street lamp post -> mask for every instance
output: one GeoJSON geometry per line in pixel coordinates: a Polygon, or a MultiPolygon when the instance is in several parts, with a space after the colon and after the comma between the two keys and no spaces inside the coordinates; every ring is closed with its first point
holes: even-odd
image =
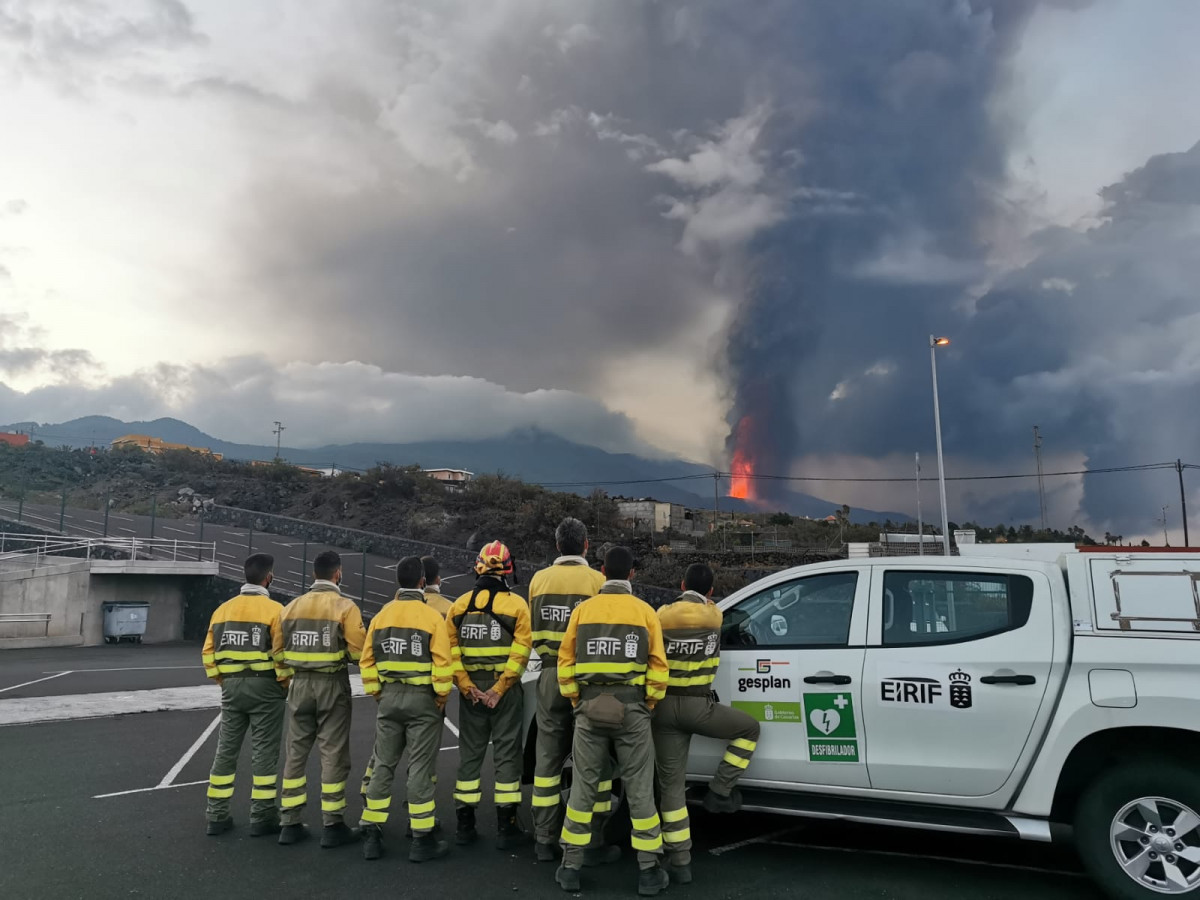
{"type": "Polygon", "coordinates": [[[939,346],[947,346],[950,342],[949,338],[930,335],[929,340],[931,359],[931,365],[935,420],[935,429],[942,525],[944,554],[949,556],[951,552],[950,547],[950,539],[948,531],[948,516],[945,483],[944,461],[943,456],[939,398],[937,376],[936,351],[939,346]]]}

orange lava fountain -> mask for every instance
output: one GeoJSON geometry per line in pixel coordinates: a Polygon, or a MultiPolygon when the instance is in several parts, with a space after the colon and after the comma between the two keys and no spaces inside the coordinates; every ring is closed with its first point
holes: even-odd
{"type": "Polygon", "coordinates": [[[736,442],[731,464],[731,483],[729,493],[730,498],[756,500],[754,477],[754,461],[749,442],[751,421],[749,415],[741,419],[736,430],[736,442]]]}

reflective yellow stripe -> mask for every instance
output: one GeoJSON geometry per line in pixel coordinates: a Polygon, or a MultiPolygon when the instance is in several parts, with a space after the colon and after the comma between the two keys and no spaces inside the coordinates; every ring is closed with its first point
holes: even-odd
{"type": "Polygon", "coordinates": [[[531,652],[531,648],[518,644],[511,645],[510,654],[514,651],[517,655],[528,658],[531,652]]]}
{"type": "Polygon", "coordinates": [[[274,787],[269,788],[256,788],[252,789],[251,798],[253,800],[271,800],[276,798],[277,793],[274,787]]]}
{"type": "Polygon", "coordinates": [[[561,775],[551,776],[538,776],[534,775],[534,788],[553,788],[561,785],[561,775]]]}
{"type": "Polygon", "coordinates": [[[659,816],[656,814],[650,817],[638,819],[631,816],[631,823],[634,829],[640,831],[647,831],[657,827],[661,824],[659,816]]]}
{"type": "Polygon", "coordinates": [[[280,800],[280,806],[283,808],[292,808],[304,805],[307,801],[306,793],[294,796],[283,796],[280,800]]]}
{"type": "Polygon", "coordinates": [[[436,817],[410,817],[410,826],[415,831],[425,831],[433,829],[436,825],[436,817]]]}
{"type": "Polygon", "coordinates": [[[666,691],[665,687],[657,686],[647,682],[646,689],[646,694],[649,699],[663,699],[666,695],[666,691]]]}
{"type": "Polygon", "coordinates": [[[253,776],[253,785],[258,786],[269,785],[274,786],[276,781],[277,776],[273,774],[269,775],[257,775],[253,776]]]}
{"type": "Polygon", "coordinates": [[[301,788],[306,786],[306,776],[302,776],[298,778],[284,778],[282,781],[282,787],[286,790],[288,789],[301,788]]]}
{"type": "Polygon", "coordinates": [[[438,666],[433,666],[432,671],[434,676],[447,677],[452,675],[454,668],[453,666],[448,666],[444,667],[438,666]]]}
{"type": "Polygon", "coordinates": [[[389,809],[393,798],[389,797],[374,799],[366,796],[365,800],[367,809],[376,810],[389,809]]]}
{"type": "Polygon", "coordinates": [[[688,819],[688,811],[686,807],[680,808],[681,809],[662,811],[662,821],[666,823],[672,823],[682,821],[688,819]]]}
{"type": "MultiPolygon", "coordinates": [[[[652,838],[646,839],[635,836],[631,837],[631,845],[636,850],[647,852],[657,852],[662,849],[663,839],[659,834],[652,838]]],[[[586,836],[590,839],[590,835],[586,836]]]]}
{"type": "Polygon", "coordinates": [[[700,686],[712,683],[715,679],[715,674],[709,674],[684,677],[669,677],[667,682],[669,686],[700,686]]]}
{"type": "Polygon", "coordinates": [[[568,804],[566,808],[566,817],[570,820],[582,824],[589,824],[592,820],[594,814],[590,811],[584,812],[575,809],[568,804]]]}
{"type": "Polygon", "coordinates": [[[270,654],[264,651],[251,650],[245,651],[222,649],[215,652],[214,657],[216,660],[225,659],[239,661],[266,660],[270,661],[270,654]]]}
{"type": "Polygon", "coordinates": [[[575,667],[575,675],[605,673],[624,673],[645,672],[647,668],[646,664],[637,662],[620,663],[604,662],[578,662],[575,667]]]}
{"type": "Polygon", "coordinates": [[[215,678],[220,674],[217,668],[213,667],[212,668],[206,667],[205,672],[206,677],[211,678],[215,678]]]}
{"type": "Polygon", "coordinates": [[[235,778],[235,774],[222,775],[214,774],[210,774],[209,783],[213,785],[230,785],[234,783],[235,778]]]}
{"type": "Polygon", "coordinates": [[[543,630],[541,631],[535,631],[531,633],[531,638],[535,643],[539,641],[552,641],[560,644],[566,635],[566,632],[560,632],[543,630]]]}
{"type": "Polygon", "coordinates": [[[596,802],[593,807],[593,814],[602,814],[610,812],[612,807],[611,801],[596,802]]]}
{"type": "Polygon", "coordinates": [[[435,800],[422,803],[409,803],[408,808],[410,815],[420,815],[435,811],[435,800]]]}
{"type": "Polygon", "coordinates": [[[749,760],[738,756],[730,752],[726,752],[723,757],[723,761],[739,768],[745,769],[749,765],[749,760]]]}
{"type": "Polygon", "coordinates": [[[605,780],[598,783],[597,788],[597,793],[610,792],[612,789],[613,784],[612,780],[605,780]]]}
{"type": "Polygon", "coordinates": [[[375,667],[382,671],[413,672],[430,672],[433,668],[432,663],[428,662],[410,662],[402,661],[380,660],[375,667]]]}
{"type": "Polygon", "coordinates": [[[481,784],[481,780],[477,779],[472,781],[456,781],[455,785],[455,789],[461,791],[468,791],[479,788],[481,784]]]}
{"type": "Polygon", "coordinates": [[[590,833],[576,834],[567,830],[564,825],[560,837],[562,841],[575,846],[585,847],[590,843],[591,839],[590,833]]]}
{"type": "Polygon", "coordinates": [[[334,793],[344,791],[346,785],[345,781],[337,783],[322,783],[321,788],[322,793],[334,793]]]}
{"type": "Polygon", "coordinates": [[[675,831],[665,831],[661,836],[663,841],[667,843],[681,843],[690,840],[690,828],[686,828],[675,831]]]}
{"type": "Polygon", "coordinates": [[[560,665],[557,669],[558,678],[560,682],[566,679],[570,679],[575,675],[576,669],[575,665],[560,665]]]}
{"type": "Polygon", "coordinates": [[[345,654],[341,651],[331,652],[311,652],[295,651],[290,649],[284,651],[284,657],[287,662],[340,662],[345,658],[345,654]]]}
{"type": "Polygon", "coordinates": [[[534,794],[531,799],[531,805],[534,807],[550,807],[557,806],[560,802],[560,795],[557,793],[547,795],[542,795],[534,794]]]}
{"type": "Polygon", "coordinates": [[[323,812],[334,812],[342,810],[346,808],[346,799],[336,800],[328,800],[322,799],[321,807],[323,812]]]}
{"type": "Polygon", "coordinates": [[[510,659],[505,666],[505,670],[513,672],[519,675],[523,675],[526,669],[526,662],[514,662],[510,659]]]}
{"type": "Polygon", "coordinates": [[[457,792],[453,794],[454,799],[455,799],[466,804],[477,804],[481,802],[482,797],[482,793],[478,792],[474,793],[459,793],[457,792]]]}
{"type": "Polygon", "coordinates": [[[520,792],[496,792],[494,795],[494,801],[496,804],[503,805],[517,804],[521,802],[522,796],[520,792]]]}
{"type": "Polygon", "coordinates": [[[361,815],[363,821],[378,824],[384,824],[388,821],[389,814],[387,810],[380,810],[364,809],[361,815]]]}
{"type": "Polygon", "coordinates": [[[215,658],[214,654],[204,653],[202,656],[202,662],[205,664],[210,664],[214,662],[215,658]]]}
{"type": "Polygon", "coordinates": [[[210,786],[207,791],[207,796],[211,798],[228,798],[233,796],[234,792],[234,787],[221,788],[210,786]]]}
{"type": "Polygon", "coordinates": [[[463,656],[509,656],[511,645],[507,646],[480,647],[470,646],[461,647],[463,656]]]}
{"type": "Polygon", "coordinates": [[[745,739],[738,738],[731,741],[731,746],[748,751],[753,752],[757,746],[756,742],[745,739]]]}
{"type": "Polygon", "coordinates": [[[579,692],[577,684],[571,683],[573,684],[560,685],[560,694],[565,697],[578,696],[579,692]]]}
{"type": "Polygon", "coordinates": [[[494,786],[496,790],[511,791],[520,790],[520,782],[515,782],[507,783],[496,782],[494,786]]]}
{"type": "Polygon", "coordinates": [[[668,666],[671,671],[695,671],[704,668],[716,668],[719,664],[719,658],[714,657],[696,661],[668,659],[668,666]]]}

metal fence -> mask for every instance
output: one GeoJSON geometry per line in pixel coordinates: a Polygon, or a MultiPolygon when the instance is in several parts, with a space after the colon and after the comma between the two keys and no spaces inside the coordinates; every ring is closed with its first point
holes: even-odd
{"type": "Polygon", "coordinates": [[[114,537],[87,539],[40,534],[19,534],[0,532],[0,562],[10,561],[31,562],[35,567],[59,562],[83,560],[124,560],[210,562],[216,562],[216,542],[183,541],[167,539],[121,538],[114,537]]]}

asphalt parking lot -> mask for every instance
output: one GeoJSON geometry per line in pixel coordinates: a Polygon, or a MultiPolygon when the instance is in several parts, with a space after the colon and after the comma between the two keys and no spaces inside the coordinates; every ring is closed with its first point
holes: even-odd
{"type": "MultiPolygon", "coordinates": [[[[241,827],[216,839],[204,836],[204,786],[215,743],[215,688],[205,685],[196,644],[6,651],[0,658],[0,723],[12,722],[18,709],[35,711],[69,706],[71,717],[63,721],[0,726],[0,898],[219,897],[223,898],[370,896],[561,898],[551,866],[534,862],[531,848],[503,854],[491,845],[495,819],[486,798],[480,813],[482,840],[474,848],[453,850],[446,859],[418,866],[407,863],[403,816],[397,815],[386,828],[385,858],[365,863],[355,847],[321,851],[316,841],[282,848],[270,838],[250,839],[245,831],[248,785],[240,778],[233,806],[241,827]],[[154,709],[159,698],[183,698],[202,707],[111,716],[122,703],[154,709]]],[[[696,884],[670,887],[667,895],[712,898],[891,898],[895,900],[1093,898],[1098,895],[1068,848],[749,814],[717,817],[693,813],[696,884]]],[[[635,863],[628,852],[619,864],[585,872],[584,894],[599,898],[635,896],[635,863]]],[[[453,704],[439,759],[439,817],[453,821],[452,787],[457,752],[453,704]]],[[[361,772],[373,739],[373,701],[354,700],[352,783],[361,772]]],[[[309,805],[309,822],[319,827],[319,810],[309,805]]],[[[351,793],[350,814],[357,816],[358,798],[351,793]]],[[[309,770],[310,781],[320,777],[315,763],[309,770]]]]}

